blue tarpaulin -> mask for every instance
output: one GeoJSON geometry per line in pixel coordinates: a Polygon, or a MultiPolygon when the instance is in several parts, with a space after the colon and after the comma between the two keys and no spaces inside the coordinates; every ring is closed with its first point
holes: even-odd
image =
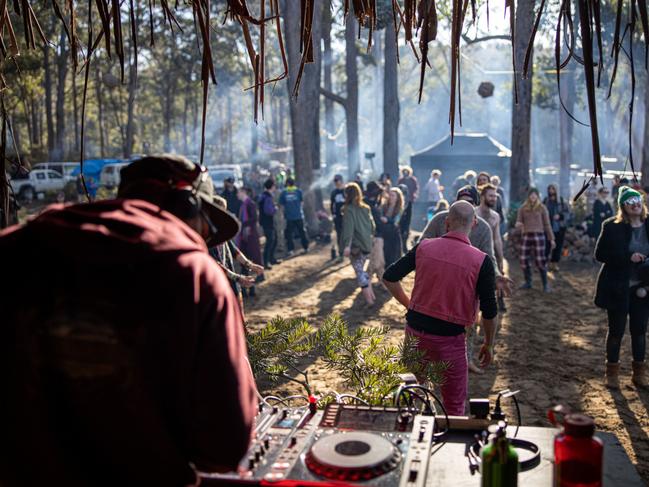
{"type": "MultiPolygon", "coordinates": [[[[99,183],[100,174],[102,169],[105,165],[110,164],[119,163],[125,161],[118,159],[91,159],[84,161],[83,167],[84,171],[84,176],[87,178],[92,177],[99,183]]],[[[80,167],[76,167],[71,173],[71,176],[75,177],[79,175],[80,171],[80,167]]]]}

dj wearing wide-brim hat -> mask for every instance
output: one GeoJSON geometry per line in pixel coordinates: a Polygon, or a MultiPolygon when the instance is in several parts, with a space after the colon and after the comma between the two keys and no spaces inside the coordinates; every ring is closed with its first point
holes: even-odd
{"type": "Polygon", "coordinates": [[[123,168],[121,172],[121,181],[118,193],[119,198],[142,198],[159,204],[159,206],[183,220],[192,220],[198,218],[208,226],[204,233],[201,225],[198,221],[198,228],[210,247],[231,239],[239,232],[240,224],[236,217],[227,211],[216,206],[213,202],[215,194],[213,182],[206,168],[193,162],[182,156],[170,154],[162,154],[144,157],[123,168]]]}

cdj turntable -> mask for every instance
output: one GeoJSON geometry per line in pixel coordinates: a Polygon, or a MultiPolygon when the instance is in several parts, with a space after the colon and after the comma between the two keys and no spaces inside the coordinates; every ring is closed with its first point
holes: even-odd
{"type": "Polygon", "coordinates": [[[207,485],[274,485],[278,486],[358,485],[413,487],[424,487],[426,479],[435,423],[434,416],[414,415],[396,408],[330,404],[322,411],[313,412],[306,408],[287,408],[263,406],[257,419],[254,439],[237,472],[225,474],[201,474],[207,485]]]}

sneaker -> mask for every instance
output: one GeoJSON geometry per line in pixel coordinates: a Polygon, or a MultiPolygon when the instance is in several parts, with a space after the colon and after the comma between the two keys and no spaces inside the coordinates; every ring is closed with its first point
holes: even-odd
{"type": "Polygon", "coordinates": [[[270,264],[273,265],[277,265],[282,263],[282,259],[274,259],[272,260],[271,260],[270,264]]]}
{"type": "Polygon", "coordinates": [[[286,253],[287,258],[290,258],[294,256],[294,251],[291,250],[286,253]]]}
{"type": "Polygon", "coordinates": [[[532,288],[532,284],[528,282],[524,283],[518,288],[523,290],[527,289],[531,289],[532,288]]]}

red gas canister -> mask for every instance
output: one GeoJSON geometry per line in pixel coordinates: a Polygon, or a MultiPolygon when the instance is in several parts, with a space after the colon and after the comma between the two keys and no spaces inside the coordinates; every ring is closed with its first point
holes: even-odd
{"type": "Polygon", "coordinates": [[[565,408],[559,406],[548,412],[549,420],[557,426],[557,414],[563,417],[563,429],[556,435],[554,443],[555,467],[554,483],[555,487],[601,487],[603,475],[603,444],[601,440],[594,436],[595,426],[593,419],[585,415],[566,413],[565,408]]]}

